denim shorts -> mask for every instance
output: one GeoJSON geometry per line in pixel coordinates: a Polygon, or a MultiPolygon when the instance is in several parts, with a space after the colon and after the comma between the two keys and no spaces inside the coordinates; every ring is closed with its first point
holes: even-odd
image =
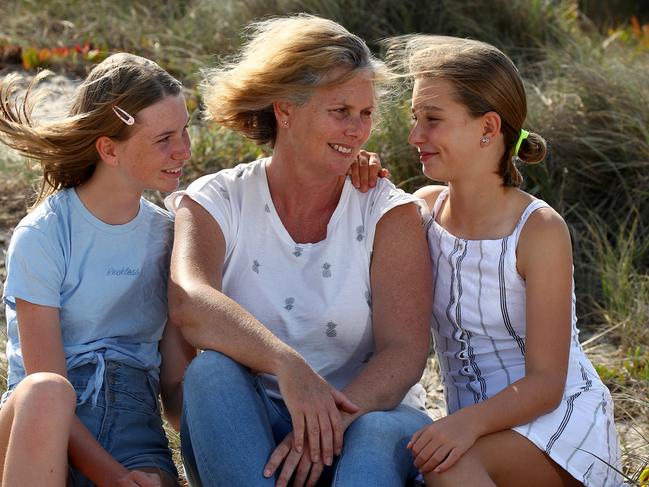
{"type": "MultiPolygon", "coordinates": [[[[91,399],[76,407],[77,416],[105,450],[128,470],[149,467],[164,471],[173,479],[177,479],[178,475],[163,427],[158,398],[159,384],[146,371],[128,366],[122,363],[107,361],[105,369],[104,382],[98,396],[96,406],[93,407],[91,399]]],[[[97,365],[87,364],[68,371],[68,379],[75,389],[78,397],[82,394],[97,365]]],[[[94,485],[76,469],[70,468],[70,485],[84,487],[94,485]]]]}

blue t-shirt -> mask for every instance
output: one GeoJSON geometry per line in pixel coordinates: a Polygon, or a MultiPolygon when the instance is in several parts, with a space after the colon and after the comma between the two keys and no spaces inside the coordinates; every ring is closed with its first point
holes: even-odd
{"type": "Polygon", "coordinates": [[[73,189],[67,189],[50,196],[21,221],[14,231],[6,258],[7,277],[3,294],[6,309],[8,333],[7,358],[9,363],[8,386],[12,386],[24,378],[25,372],[20,346],[15,308],[16,298],[40,305],[59,308],[61,331],[68,370],[90,362],[97,365],[95,376],[78,401],[83,402],[92,396],[94,402],[103,382],[104,364],[106,360],[118,361],[148,371],[158,379],[160,360],[158,346],[167,318],[166,288],[173,231],[173,217],[166,211],[142,198],[137,216],[124,225],[109,225],[98,219],[87,210],[73,189]]]}

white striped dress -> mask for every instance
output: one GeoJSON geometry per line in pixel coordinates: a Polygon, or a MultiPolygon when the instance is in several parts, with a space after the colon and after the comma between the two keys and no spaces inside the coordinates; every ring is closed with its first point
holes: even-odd
{"type": "MultiPolygon", "coordinates": [[[[547,203],[536,199],[525,210],[511,235],[496,240],[467,240],[451,235],[435,221],[435,216],[448,193],[446,188],[435,202],[428,235],[435,273],[435,295],[432,325],[434,341],[444,389],[448,412],[452,413],[465,406],[486,400],[525,375],[525,283],[516,269],[516,248],[521,231],[530,214],[540,208],[548,207],[547,203]]],[[[613,405],[609,391],[601,381],[579,344],[573,291],[572,336],[567,380],[561,404],[554,410],[525,425],[512,428],[530,440],[576,478],[588,486],[616,486],[621,484],[620,477],[606,464],[619,465],[618,441],[613,419],[613,405]]]]}

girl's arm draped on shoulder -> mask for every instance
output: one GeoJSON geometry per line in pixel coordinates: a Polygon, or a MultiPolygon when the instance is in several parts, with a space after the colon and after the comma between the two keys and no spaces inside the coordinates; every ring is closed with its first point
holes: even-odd
{"type": "Polygon", "coordinates": [[[291,414],[295,435],[294,446],[299,452],[303,447],[305,430],[309,435],[309,442],[312,458],[319,459],[321,439],[327,454],[331,454],[332,430],[335,444],[342,444],[341,420],[338,410],[356,411],[355,406],[317,374],[296,351],[273,335],[267,328],[237,303],[221,292],[223,267],[225,252],[225,240],[219,225],[202,206],[185,195],[176,213],[174,246],[172,253],[169,290],[170,321],[180,327],[186,340],[196,348],[216,350],[257,372],[271,373],[277,376],[281,394],[291,414]]]}
{"type": "MultiPolygon", "coordinates": [[[[16,298],[16,309],[19,326],[20,343],[26,374],[45,371],[59,374],[67,378],[67,369],[63,347],[59,317],[59,309],[51,307],[38,305],[16,298]]],[[[126,479],[133,474],[116,461],[110,454],[99,445],[93,436],[79,419],[75,418],[70,436],[68,452],[71,463],[94,483],[99,486],[129,485],[129,483],[119,484],[120,479],[126,479]]]]}
{"type": "Polygon", "coordinates": [[[526,333],[525,376],[486,401],[464,408],[420,431],[414,435],[411,444],[415,457],[415,465],[424,472],[429,472],[437,467],[439,472],[446,470],[481,436],[525,424],[556,408],[563,396],[567,374],[572,324],[572,258],[570,236],[565,221],[551,208],[544,208],[536,211],[530,216],[522,231],[517,248],[518,270],[526,285],[526,333]]]}

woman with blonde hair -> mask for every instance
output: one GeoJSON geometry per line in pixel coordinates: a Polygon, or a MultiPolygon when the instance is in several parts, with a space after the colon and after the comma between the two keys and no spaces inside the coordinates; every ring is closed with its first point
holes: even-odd
{"type": "Polygon", "coordinates": [[[422,411],[423,401],[408,391],[421,377],[429,346],[427,326],[431,307],[431,271],[421,217],[415,199],[383,180],[366,194],[357,193],[345,175],[370,134],[377,103],[375,86],[384,69],[361,39],[334,22],[305,14],[263,21],[250,26],[250,39],[235,62],[208,72],[204,90],[209,118],[273,149],[273,156],[200,178],[183,191],[167,197],[166,204],[177,215],[169,292],[171,316],[189,343],[205,351],[191,363],[184,378],[184,402],[181,441],[184,461],[191,485],[279,485],[328,484],[333,476],[335,485],[401,486],[416,473],[406,444],[412,433],[430,421],[422,411]]]}
{"type": "Polygon", "coordinates": [[[37,203],[15,229],[7,252],[7,277],[4,288],[8,331],[8,387],[0,414],[0,439],[5,462],[3,485],[65,485],[69,485],[178,486],[178,477],[162,426],[158,398],[160,388],[169,420],[178,426],[181,399],[179,386],[185,366],[193,353],[172,326],[162,336],[167,318],[166,287],[173,221],[169,213],[141,197],[145,188],[169,192],[177,187],[183,164],[191,156],[187,131],[188,117],[180,83],[152,61],[129,54],[114,54],[95,67],[80,87],[67,117],[36,125],[29,114],[35,101],[29,89],[21,105],[14,97],[18,80],[5,80],[0,86],[0,140],[41,165],[43,178],[37,203]],[[19,447],[47,434],[53,434],[43,446],[49,453],[47,461],[40,464],[41,446],[28,453],[19,447]],[[46,478],[10,476],[17,462],[34,467],[25,476],[45,470],[46,478]],[[32,428],[24,428],[26,414],[32,428]]]}

